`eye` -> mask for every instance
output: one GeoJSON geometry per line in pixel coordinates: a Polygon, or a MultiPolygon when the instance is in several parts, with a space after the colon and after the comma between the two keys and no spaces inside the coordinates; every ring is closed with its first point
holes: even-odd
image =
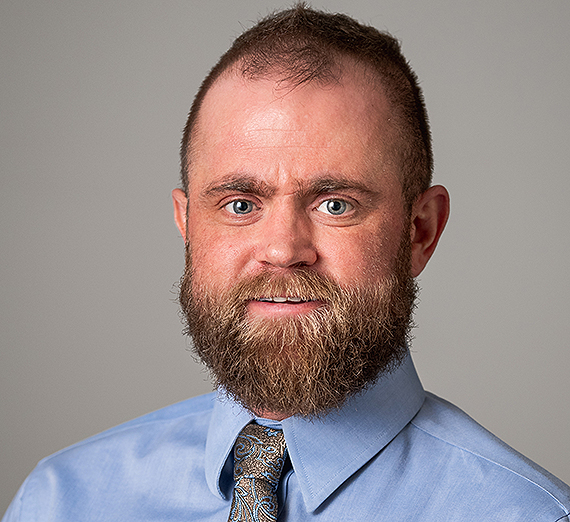
{"type": "Polygon", "coordinates": [[[336,216],[341,215],[348,211],[352,209],[352,205],[344,200],[334,199],[330,199],[321,203],[317,208],[317,210],[336,216]]]}
{"type": "Polygon", "coordinates": [[[251,201],[245,200],[235,200],[225,205],[225,209],[229,212],[233,214],[241,215],[251,213],[254,209],[254,205],[251,201]]]}

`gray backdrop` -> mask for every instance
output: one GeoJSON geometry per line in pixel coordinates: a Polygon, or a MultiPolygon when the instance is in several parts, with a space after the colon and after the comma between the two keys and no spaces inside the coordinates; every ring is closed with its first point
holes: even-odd
{"type": "MultiPolygon", "coordinates": [[[[193,361],[181,332],[173,288],[183,267],[183,244],[171,217],[170,191],[177,183],[179,138],[191,100],[203,76],[242,29],[273,8],[286,5],[277,0],[187,1],[163,0],[0,0],[0,343],[0,514],[23,479],[41,457],[122,421],[210,389],[206,373],[193,361]]],[[[396,35],[421,80],[431,118],[436,162],[436,181],[447,185],[452,197],[451,220],[434,257],[421,277],[422,291],[413,351],[425,387],[450,399],[507,442],[565,480],[570,481],[569,294],[570,101],[570,2],[566,0],[369,0],[316,0],[312,5],[345,12],[396,35]]]]}

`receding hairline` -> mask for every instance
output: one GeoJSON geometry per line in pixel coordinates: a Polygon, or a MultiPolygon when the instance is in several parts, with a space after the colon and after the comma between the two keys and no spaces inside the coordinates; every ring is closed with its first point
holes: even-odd
{"type": "MultiPolygon", "coordinates": [[[[273,82],[276,99],[283,97],[299,89],[312,86],[326,90],[337,86],[342,87],[344,79],[349,78],[365,93],[369,94],[379,103],[371,105],[371,110],[375,111],[376,115],[385,114],[385,118],[371,117],[372,122],[375,126],[378,140],[378,151],[398,164],[397,151],[400,138],[397,126],[397,117],[394,113],[395,108],[389,100],[384,83],[379,73],[370,65],[350,56],[338,56],[335,61],[330,73],[324,77],[313,78],[307,82],[299,83],[286,77],[283,73],[287,71],[287,66],[277,66],[257,75],[244,74],[240,61],[225,69],[209,87],[196,114],[187,143],[187,149],[186,153],[188,158],[186,175],[188,184],[196,152],[200,149],[205,137],[201,129],[203,107],[221,82],[233,79],[243,82],[244,86],[264,81],[273,82]]],[[[397,176],[401,179],[403,174],[398,168],[397,176]]]]}
{"type": "Polygon", "coordinates": [[[392,115],[392,128],[395,134],[392,140],[393,156],[399,164],[403,191],[408,208],[431,184],[433,169],[433,154],[429,121],[419,80],[403,54],[398,40],[388,33],[361,23],[347,15],[314,10],[301,2],[286,10],[274,12],[240,35],[207,75],[194,99],[185,127],[181,145],[181,181],[183,189],[187,191],[190,160],[188,154],[195,147],[191,140],[198,115],[205,96],[220,76],[237,63],[244,63],[243,74],[250,77],[263,77],[268,71],[283,71],[285,79],[296,85],[317,81],[325,83],[333,78],[334,62],[341,56],[350,57],[354,62],[363,64],[384,87],[392,115]]]}

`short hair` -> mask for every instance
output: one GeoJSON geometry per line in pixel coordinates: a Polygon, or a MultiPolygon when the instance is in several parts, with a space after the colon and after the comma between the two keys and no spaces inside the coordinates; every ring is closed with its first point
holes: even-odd
{"type": "Polygon", "coordinates": [[[230,69],[236,69],[246,79],[262,78],[277,73],[281,81],[296,87],[314,81],[327,83],[339,78],[337,72],[343,59],[348,58],[370,70],[378,77],[380,86],[388,101],[395,135],[393,146],[400,172],[404,202],[409,210],[419,195],[429,188],[432,179],[433,161],[430,131],[424,100],[417,78],[401,51],[399,42],[389,34],[363,24],[343,14],[331,14],[311,9],[302,2],[289,9],[277,12],[263,19],[236,39],[228,51],[223,55],[204,80],[193,102],[184,131],[181,146],[181,181],[184,192],[188,194],[188,177],[190,168],[192,140],[201,106],[208,91],[220,76],[230,69]]]}

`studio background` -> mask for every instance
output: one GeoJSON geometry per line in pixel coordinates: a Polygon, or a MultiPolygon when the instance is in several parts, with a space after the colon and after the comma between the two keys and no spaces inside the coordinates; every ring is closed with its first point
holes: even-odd
{"type": "MultiPolygon", "coordinates": [[[[37,460],[83,438],[147,412],[211,389],[207,376],[190,355],[177,312],[175,285],[183,269],[183,242],[173,223],[169,191],[178,184],[178,146],[186,115],[201,80],[230,43],[245,28],[272,9],[289,5],[275,0],[192,1],[110,0],[0,0],[0,515],[37,460]]],[[[435,181],[448,187],[453,202],[450,221],[436,252],[420,279],[422,289],[412,352],[425,388],[454,402],[506,442],[570,483],[569,292],[570,103],[567,95],[570,82],[570,3],[566,0],[383,0],[314,0],[313,7],[344,12],[397,36],[421,81],[431,121],[436,164],[435,181]]]]}

